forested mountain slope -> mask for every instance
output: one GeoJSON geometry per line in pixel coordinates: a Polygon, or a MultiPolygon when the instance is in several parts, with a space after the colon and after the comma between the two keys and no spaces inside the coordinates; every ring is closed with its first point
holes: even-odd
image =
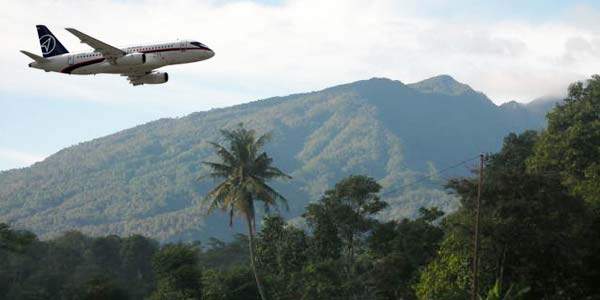
{"type": "MultiPolygon", "coordinates": [[[[205,217],[200,203],[204,193],[213,185],[210,181],[199,182],[195,179],[206,172],[200,162],[216,158],[207,141],[219,141],[219,129],[243,124],[260,132],[272,132],[274,140],[266,146],[277,166],[293,176],[292,180],[273,184],[289,199],[290,208],[287,217],[296,217],[309,201],[317,199],[324,190],[343,177],[359,173],[374,177],[383,185],[385,198],[391,205],[382,217],[397,218],[413,215],[420,206],[435,205],[449,210],[456,202],[440,188],[443,177],[435,177],[436,170],[478,154],[498,150],[503,136],[512,131],[541,128],[545,113],[552,105],[530,107],[516,103],[497,106],[484,95],[444,75],[407,85],[387,79],[378,78],[337,86],[320,91],[266,99],[231,107],[196,113],[178,119],[162,119],[64,149],[29,168],[0,172],[0,221],[31,230],[45,237],[53,236],[65,230],[78,229],[91,234],[127,234],[138,233],[164,240],[204,239],[211,236],[226,237],[232,233],[221,215],[205,217]],[[431,175],[433,179],[406,186],[425,175],[431,175]]],[[[468,170],[464,167],[440,175],[465,174],[468,170]]]]}

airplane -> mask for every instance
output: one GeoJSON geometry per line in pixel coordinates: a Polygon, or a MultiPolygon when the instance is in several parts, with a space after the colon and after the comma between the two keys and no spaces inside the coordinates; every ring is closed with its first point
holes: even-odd
{"type": "Polygon", "coordinates": [[[90,46],[95,50],[91,52],[75,53],[71,54],[45,25],[36,25],[42,52],[42,56],[23,50],[19,51],[34,60],[29,67],[43,70],[47,72],[54,72],[83,75],[108,74],[119,74],[127,77],[130,83],[134,86],[146,84],[160,84],[168,82],[168,73],[155,71],[156,69],[169,65],[190,63],[209,59],[215,55],[214,51],[198,41],[185,40],[121,48],[115,47],[92,37],[73,28],[64,28],[69,32],[79,38],[81,42],[90,46]]]}

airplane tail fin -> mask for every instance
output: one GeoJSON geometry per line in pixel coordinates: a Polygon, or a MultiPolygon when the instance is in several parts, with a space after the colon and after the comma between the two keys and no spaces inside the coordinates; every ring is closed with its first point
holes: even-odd
{"type": "Polygon", "coordinates": [[[42,25],[36,25],[37,30],[40,44],[43,56],[45,58],[68,53],[68,51],[60,42],[51,32],[46,26],[42,25]]]}
{"type": "Polygon", "coordinates": [[[19,51],[29,57],[35,61],[39,63],[43,63],[48,61],[46,58],[39,56],[30,52],[23,50],[21,50],[19,51]]]}

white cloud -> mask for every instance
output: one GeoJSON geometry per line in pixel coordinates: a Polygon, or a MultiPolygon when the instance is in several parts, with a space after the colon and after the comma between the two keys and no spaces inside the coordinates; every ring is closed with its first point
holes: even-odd
{"type": "MultiPolygon", "coordinates": [[[[418,1],[337,1],[291,0],[279,5],[262,5],[246,1],[226,2],[181,0],[169,1],[99,1],[8,1],[0,14],[0,25],[3,29],[2,40],[16,46],[0,48],[0,92],[17,92],[37,94],[51,93],[55,96],[95,101],[109,101],[155,105],[166,102],[175,106],[192,107],[196,110],[248,101],[256,98],[314,90],[345,82],[380,76],[411,82],[442,73],[449,74],[487,94],[497,103],[513,99],[524,101],[543,95],[563,92],[569,82],[587,77],[600,69],[600,58],[592,52],[579,49],[581,45],[597,51],[600,34],[593,22],[583,22],[581,18],[566,18],[554,22],[532,23],[517,21],[446,20],[414,13],[418,1]],[[213,59],[201,63],[166,68],[171,74],[171,82],[165,85],[132,88],[119,76],[100,76],[96,79],[58,74],[49,74],[26,68],[28,58],[18,53],[18,49],[39,50],[34,24],[47,24],[69,50],[76,51],[88,49],[62,28],[72,26],[109,43],[117,45],[180,38],[196,38],[212,47],[217,53],[213,59]]],[[[578,8],[571,13],[591,18],[594,10],[578,8]]]]}

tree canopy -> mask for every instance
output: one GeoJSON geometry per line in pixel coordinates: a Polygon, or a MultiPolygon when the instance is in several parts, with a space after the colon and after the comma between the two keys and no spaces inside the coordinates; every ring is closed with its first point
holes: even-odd
{"type": "Polygon", "coordinates": [[[542,132],[540,140],[535,147],[535,153],[530,160],[530,170],[534,172],[559,174],[563,185],[569,188],[573,194],[582,197],[595,206],[600,207],[600,75],[595,75],[589,80],[572,84],[569,88],[568,95],[563,104],[558,106],[547,115],[548,125],[547,129],[542,132]]]}

